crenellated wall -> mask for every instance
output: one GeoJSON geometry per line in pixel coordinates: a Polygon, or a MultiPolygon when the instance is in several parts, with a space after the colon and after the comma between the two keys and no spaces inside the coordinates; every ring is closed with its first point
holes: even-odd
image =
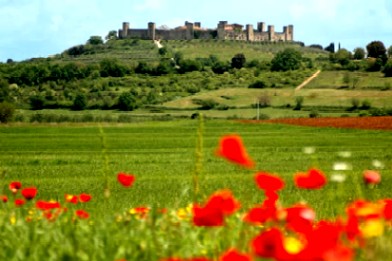
{"type": "Polygon", "coordinates": [[[181,40],[204,39],[211,39],[230,40],[258,42],[261,41],[269,41],[273,42],[278,41],[294,41],[294,29],[293,25],[283,26],[283,32],[275,32],[275,28],[272,24],[267,27],[264,22],[257,23],[257,29],[255,30],[252,24],[247,24],[244,31],[244,26],[239,24],[230,24],[226,21],[220,21],[218,24],[216,29],[208,29],[202,28],[200,22],[191,23],[186,21],[184,26],[181,26],[174,29],[162,30],[164,29],[156,29],[156,25],[152,22],[148,23],[147,29],[134,29],[130,28],[129,23],[125,22],[124,21],[122,29],[120,29],[118,34],[120,38],[137,38],[149,40],[155,40],[159,39],[168,40],[181,40]]]}

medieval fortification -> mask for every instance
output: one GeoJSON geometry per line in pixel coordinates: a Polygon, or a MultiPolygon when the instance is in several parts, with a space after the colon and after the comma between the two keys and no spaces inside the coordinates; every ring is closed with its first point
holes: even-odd
{"type": "Polygon", "coordinates": [[[202,28],[200,22],[191,23],[185,21],[185,25],[172,29],[156,28],[156,24],[152,22],[148,23],[147,29],[131,29],[128,22],[124,22],[122,29],[119,30],[118,37],[123,39],[128,38],[137,38],[145,40],[181,40],[204,39],[235,40],[256,42],[267,41],[275,42],[284,41],[294,41],[294,29],[293,25],[283,26],[283,32],[275,32],[275,28],[272,24],[267,27],[264,22],[258,22],[256,31],[252,24],[247,24],[244,30],[244,26],[239,24],[230,24],[226,21],[220,21],[218,24],[216,29],[212,29],[202,28]]]}

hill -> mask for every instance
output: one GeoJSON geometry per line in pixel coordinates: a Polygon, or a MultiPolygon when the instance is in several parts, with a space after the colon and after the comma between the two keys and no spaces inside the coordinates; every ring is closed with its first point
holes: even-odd
{"type": "MultiPolygon", "coordinates": [[[[166,119],[176,117],[191,117],[201,111],[209,117],[230,118],[263,118],[324,116],[389,114],[388,101],[392,95],[390,78],[386,78],[379,72],[366,72],[366,61],[349,61],[344,67],[334,60],[334,55],[320,49],[305,47],[299,43],[276,42],[274,43],[207,40],[179,40],[155,42],[136,39],[113,39],[101,44],[87,44],[72,47],[53,57],[45,59],[32,59],[27,61],[0,65],[0,101],[10,101],[18,110],[16,120],[29,121],[55,121],[70,120],[75,115],[76,121],[97,119],[96,115],[109,115],[107,119],[128,121],[136,117],[154,117],[166,119]],[[273,59],[287,50],[298,57],[299,67],[295,70],[277,70],[272,67],[273,59]],[[296,92],[295,88],[308,79],[319,69],[323,70],[301,90],[296,92]],[[235,68],[231,62],[238,54],[243,60],[240,67],[235,68]],[[346,68],[357,68],[352,72],[346,68]]],[[[289,59],[285,58],[281,62],[286,63],[289,59]]]]}

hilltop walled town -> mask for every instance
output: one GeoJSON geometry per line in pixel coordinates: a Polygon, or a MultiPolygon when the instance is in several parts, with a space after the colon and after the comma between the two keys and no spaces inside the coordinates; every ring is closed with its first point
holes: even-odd
{"type": "Polygon", "coordinates": [[[129,22],[124,22],[122,28],[118,31],[119,38],[123,39],[128,38],[137,38],[147,40],[181,40],[204,39],[235,40],[241,41],[260,42],[268,41],[272,42],[293,41],[294,39],[294,29],[293,25],[283,26],[283,32],[276,32],[274,25],[267,25],[263,22],[258,22],[256,31],[252,24],[248,24],[245,26],[238,24],[230,24],[226,21],[220,21],[215,29],[202,28],[200,21],[193,23],[186,21],[184,25],[173,29],[161,28],[156,28],[156,24],[152,22],[148,23],[147,29],[131,29],[129,22]]]}

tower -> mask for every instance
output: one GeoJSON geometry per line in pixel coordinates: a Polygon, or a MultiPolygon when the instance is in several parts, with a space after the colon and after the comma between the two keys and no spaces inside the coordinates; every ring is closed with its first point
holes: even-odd
{"type": "Polygon", "coordinates": [[[187,40],[191,40],[194,39],[194,24],[189,22],[185,22],[186,30],[186,38],[187,40]]]}
{"type": "Polygon", "coordinates": [[[266,30],[266,24],[263,22],[258,22],[257,27],[258,25],[258,32],[265,32],[266,30]]]}
{"type": "Polygon", "coordinates": [[[155,23],[151,22],[149,22],[148,25],[148,38],[152,40],[155,40],[156,36],[156,27],[155,23]]]}
{"type": "Polygon", "coordinates": [[[287,28],[288,32],[288,36],[287,40],[290,41],[294,41],[294,26],[292,25],[288,25],[288,30],[287,28]]]}
{"type": "Polygon", "coordinates": [[[123,22],[123,25],[122,30],[120,36],[122,38],[126,38],[128,35],[129,27],[129,23],[127,22],[123,22]]]}
{"type": "Polygon", "coordinates": [[[275,29],[273,25],[269,25],[268,28],[269,40],[271,41],[275,41],[275,29]]]}
{"type": "Polygon", "coordinates": [[[249,24],[248,25],[247,23],[246,28],[247,41],[254,41],[254,32],[253,25],[249,24]]]}
{"type": "Polygon", "coordinates": [[[217,33],[218,39],[223,40],[225,39],[225,33],[226,35],[225,29],[228,22],[226,21],[220,21],[218,25],[217,33]]]}

